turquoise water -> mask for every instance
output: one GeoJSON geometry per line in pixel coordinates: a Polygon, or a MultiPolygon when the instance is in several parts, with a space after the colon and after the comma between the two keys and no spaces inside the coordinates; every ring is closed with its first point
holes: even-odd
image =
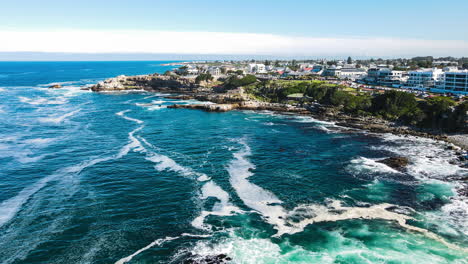
{"type": "Polygon", "coordinates": [[[181,109],[166,109],[167,105],[178,103],[204,103],[166,99],[162,95],[143,92],[99,94],[79,89],[111,76],[163,72],[171,67],[159,65],[166,62],[67,62],[20,63],[0,63],[0,263],[182,263],[188,258],[202,260],[208,256],[227,254],[234,263],[467,263],[468,231],[466,198],[457,196],[457,188],[463,188],[461,183],[445,180],[452,176],[467,175],[468,171],[448,163],[453,156],[445,144],[423,139],[355,132],[307,117],[300,117],[264,112],[237,111],[226,113],[211,113],[181,109]],[[374,160],[396,155],[407,156],[411,162],[406,173],[398,172],[374,160]],[[53,83],[61,83],[64,89],[46,89],[53,83]]]}

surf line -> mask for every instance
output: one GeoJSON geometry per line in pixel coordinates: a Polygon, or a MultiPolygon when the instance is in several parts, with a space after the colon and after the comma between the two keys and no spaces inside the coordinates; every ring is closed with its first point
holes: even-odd
{"type": "MultiPolygon", "coordinates": [[[[242,213],[241,209],[231,203],[229,194],[211,179],[208,175],[194,171],[190,168],[182,166],[172,159],[164,155],[145,150],[147,156],[146,159],[156,164],[154,168],[159,171],[173,171],[189,179],[192,179],[201,184],[199,199],[201,200],[205,200],[210,197],[216,198],[219,201],[215,203],[210,211],[202,210],[199,216],[192,221],[192,226],[199,229],[206,230],[210,230],[211,226],[204,223],[206,217],[211,215],[222,216],[229,216],[235,213],[242,213]]],[[[157,148],[142,137],[138,136],[139,139],[151,148],[157,148]]]]}
{"type": "Polygon", "coordinates": [[[140,249],[128,256],[121,259],[114,263],[117,264],[124,264],[130,261],[136,256],[141,253],[151,248],[156,246],[160,246],[167,242],[185,237],[205,238],[210,237],[212,236],[210,235],[198,235],[192,234],[184,233],[179,236],[173,237],[168,237],[157,239],[146,246],[140,249]]]}
{"type": "Polygon", "coordinates": [[[250,171],[255,167],[247,157],[252,155],[250,148],[243,138],[238,141],[242,148],[233,154],[234,158],[229,164],[227,168],[230,176],[230,183],[244,204],[260,214],[266,222],[272,225],[277,231],[274,237],[279,237],[285,234],[291,234],[302,232],[306,226],[314,223],[323,222],[333,222],[354,219],[379,219],[397,222],[402,227],[409,230],[421,233],[427,237],[437,241],[452,249],[468,252],[468,249],[449,242],[440,236],[428,230],[407,224],[407,220],[414,220],[412,217],[387,210],[397,206],[389,204],[380,204],[369,207],[346,207],[342,206],[340,201],[334,200],[328,206],[318,205],[304,205],[298,206],[289,212],[280,204],[284,203],[276,197],[273,193],[260,187],[250,182],[248,178],[254,174],[250,171]],[[289,221],[296,216],[306,219],[298,222],[289,221]],[[307,219],[307,215],[313,216],[307,219]]]}
{"type": "MultiPolygon", "coordinates": [[[[129,133],[130,142],[124,150],[128,153],[131,150],[146,154],[146,160],[150,161],[156,164],[154,167],[157,171],[162,171],[166,170],[178,173],[187,178],[194,179],[198,182],[202,182],[200,199],[205,200],[209,197],[216,198],[218,201],[213,206],[211,211],[202,210],[199,216],[192,221],[192,226],[199,229],[206,230],[210,230],[211,226],[204,223],[206,217],[211,215],[222,216],[229,216],[233,214],[243,212],[241,210],[230,202],[229,194],[213,181],[208,175],[194,171],[190,168],[185,167],[180,165],[170,157],[147,150],[141,142],[150,148],[157,148],[144,138],[140,136],[133,135],[144,127],[140,126],[139,128],[129,133]]],[[[125,119],[139,124],[143,123],[143,121],[124,115],[132,110],[125,110],[115,114],[125,119]]]]}

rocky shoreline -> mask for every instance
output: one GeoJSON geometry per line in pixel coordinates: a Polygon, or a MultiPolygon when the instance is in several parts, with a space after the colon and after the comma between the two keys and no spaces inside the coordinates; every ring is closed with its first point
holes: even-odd
{"type": "Polygon", "coordinates": [[[108,79],[93,86],[90,89],[95,92],[116,92],[128,90],[142,90],[153,92],[170,93],[166,98],[186,100],[192,99],[211,103],[209,104],[175,104],[167,107],[170,108],[179,108],[200,110],[212,112],[225,112],[235,110],[252,110],[256,111],[263,110],[289,114],[295,114],[309,116],[322,121],[334,122],[336,125],[352,129],[368,131],[374,133],[389,133],[398,135],[423,137],[446,142],[451,144],[449,148],[459,151],[460,154],[459,159],[464,160],[463,150],[468,150],[468,135],[464,134],[458,135],[448,135],[434,131],[422,130],[417,128],[405,126],[393,122],[370,116],[364,117],[360,116],[358,117],[346,114],[336,108],[315,104],[300,106],[287,104],[263,102],[253,99],[244,93],[242,88],[226,92],[216,92],[210,88],[206,88],[210,83],[197,83],[194,77],[184,77],[173,75],[169,75],[152,74],[150,75],[128,76],[120,76],[108,79]]]}
{"type": "Polygon", "coordinates": [[[219,102],[219,100],[211,100],[205,96],[202,97],[198,96],[183,95],[179,96],[171,96],[167,98],[187,100],[193,99],[203,101],[211,102],[213,104],[175,104],[167,107],[178,109],[190,109],[201,110],[211,112],[224,112],[238,110],[270,111],[287,114],[295,114],[309,116],[321,121],[332,122],[339,126],[358,130],[362,130],[374,133],[389,133],[398,135],[422,137],[454,144],[450,148],[456,150],[468,150],[468,135],[449,135],[432,131],[426,131],[419,129],[401,125],[393,122],[370,116],[366,117],[359,117],[348,115],[339,111],[334,108],[319,105],[305,106],[294,106],[286,104],[260,102],[256,101],[224,102],[219,102]]]}

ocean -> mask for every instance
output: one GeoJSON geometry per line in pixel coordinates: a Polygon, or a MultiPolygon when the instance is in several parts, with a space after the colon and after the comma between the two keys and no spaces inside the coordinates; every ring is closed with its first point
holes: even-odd
{"type": "Polygon", "coordinates": [[[206,263],[216,257],[230,263],[468,263],[468,206],[466,197],[457,194],[464,184],[453,179],[468,176],[468,170],[449,163],[455,156],[446,144],[427,139],[386,134],[377,135],[349,129],[308,117],[267,112],[239,111],[215,113],[183,109],[167,109],[170,104],[207,103],[188,100],[165,99],[163,94],[138,91],[115,93],[95,93],[81,89],[109,77],[165,72],[174,66],[162,66],[168,61],[148,62],[0,62],[0,263],[206,263]],[[397,171],[376,160],[395,156],[405,156],[411,160],[405,172],[397,171]],[[52,84],[61,84],[63,89],[48,89],[52,84]]]}

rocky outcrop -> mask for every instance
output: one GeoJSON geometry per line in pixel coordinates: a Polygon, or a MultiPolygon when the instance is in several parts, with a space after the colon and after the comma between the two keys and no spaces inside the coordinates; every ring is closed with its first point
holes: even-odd
{"type": "Polygon", "coordinates": [[[97,84],[91,87],[91,90],[97,92],[113,91],[136,90],[143,90],[159,92],[177,92],[175,93],[192,92],[201,87],[196,83],[194,78],[185,77],[170,75],[172,76],[164,75],[154,74],[152,75],[126,76],[122,75],[117,77],[108,79],[97,84]]]}
{"type": "Polygon", "coordinates": [[[403,157],[390,157],[392,158],[387,158],[382,160],[376,161],[382,163],[394,169],[401,171],[405,169],[409,162],[409,161],[407,158],[403,157]]]}
{"type": "Polygon", "coordinates": [[[62,88],[62,85],[58,84],[54,84],[56,85],[52,85],[47,88],[56,89],[62,88]]]}
{"type": "Polygon", "coordinates": [[[195,104],[185,105],[176,104],[168,106],[168,108],[172,108],[176,109],[180,108],[201,110],[211,112],[225,112],[237,109],[238,105],[232,104],[195,104]]]}
{"type": "Polygon", "coordinates": [[[416,136],[451,142],[465,149],[468,149],[468,135],[462,135],[456,138],[437,133],[437,131],[424,131],[419,128],[403,126],[394,122],[371,116],[361,116],[357,117],[344,112],[340,107],[326,106],[315,103],[302,106],[295,106],[287,104],[271,103],[252,100],[250,96],[244,92],[242,88],[218,92],[211,86],[204,87],[196,83],[195,78],[175,75],[165,75],[154,74],[150,75],[130,76],[119,76],[115,78],[108,79],[89,88],[97,92],[133,90],[144,90],[152,92],[159,92],[177,94],[167,98],[187,100],[193,99],[215,103],[214,105],[173,105],[168,108],[180,108],[195,109],[213,112],[224,112],[237,109],[242,110],[266,110],[278,112],[289,112],[304,115],[309,115],[320,120],[334,122],[339,126],[368,131],[375,133],[389,133],[407,136],[416,136]]]}
{"type": "Polygon", "coordinates": [[[279,112],[291,112],[307,114],[308,112],[306,109],[289,105],[259,102],[249,101],[244,101],[236,103],[226,103],[223,101],[219,101],[223,103],[205,104],[190,104],[186,105],[176,104],[167,107],[170,108],[178,108],[191,109],[202,110],[210,112],[225,112],[235,110],[265,110],[279,112]]]}
{"type": "Polygon", "coordinates": [[[94,86],[93,85],[90,90],[98,92],[105,91],[119,91],[126,90],[126,88],[124,84],[127,80],[126,78],[127,77],[122,75],[114,78],[108,79],[104,81],[100,82],[94,86]]]}

